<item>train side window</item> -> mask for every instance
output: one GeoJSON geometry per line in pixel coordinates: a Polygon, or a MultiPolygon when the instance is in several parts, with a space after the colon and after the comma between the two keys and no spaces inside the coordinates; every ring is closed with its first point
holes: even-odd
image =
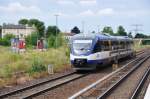
{"type": "Polygon", "coordinates": [[[124,45],[125,45],[124,41],[121,41],[120,44],[120,49],[124,49],[124,45]]]}
{"type": "Polygon", "coordinates": [[[113,41],[113,46],[115,51],[118,47],[118,45],[116,41],[113,41]]]}
{"type": "Polygon", "coordinates": [[[130,49],[131,43],[131,41],[128,41],[128,49],[130,49]]]}
{"type": "Polygon", "coordinates": [[[109,41],[105,41],[105,50],[107,51],[111,50],[109,48],[109,41]]]}
{"type": "Polygon", "coordinates": [[[111,44],[112,50],[115,50],[115,46],[114,48],[115,45],[113,40],[111,44]]]}
{"type": "Polygon", "coordinates": [[[113,50],[117,50],[119,46],[119,42],[117,41],[111,41],[113,42],[112,47],[113,45],[113,50]]]}
{"type": "Polygon", "coordinates": [[[116,43],[116,47],[115,50],[119,49],[120,47],[120,41],[116,41],[115,45],[116,43]]]}
{"type": "Polygon", "coordinates": [[[95,44],[93,52],[96,53],[96,52],[100,52],[101,50],[101,42],[99,41],[95,44]]]}
{"type": "Polygon", "coordinates": [[[126,41],[123,41],[123,49],[126,49],[126,41]]]}
{"type": "Polygon", "coordinates": [[[109,40],[109,49],[110,51],[114,49],[113,48],[112,42],[113,41],[109,40]]]}
{"type": "Polygon", "coordinates": [[[126,49],[129,49],[129,46],[130,42],[128,41],[126,41],[126,49]]]}
{"type": "Polygon", "coordinates": [[[110,50],[109,41],[102,41],[102,49],[103,51],[107,51],[110,50]]]}

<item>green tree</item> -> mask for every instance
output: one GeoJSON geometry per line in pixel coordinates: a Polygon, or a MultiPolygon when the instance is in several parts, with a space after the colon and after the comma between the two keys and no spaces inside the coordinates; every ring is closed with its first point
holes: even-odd
{"type": "Polygon", "coordinates": [[[115,34],[113,33],[113,29],[109,26],[107,26],[103,28],[102,32],[105,33],[109,33],[111,35],[115,34]]]}
{"type": "Polygon", "coordinates": [[[40,21],[37,19],[30,19],[28,22],[29,27],[30,26],[34,26],[33,25],[36,27],[38,35],[38,38],[44,37],[44,35],[45,27],[44,22],[40,21]]]}
{"type": "Polygon", "coordinates": [[[0,39],[2,36],[2,26],[0,24],[0,39]]]}
{"type": "Polygon", "coordinates": [[[117,30],[117,35],[122,36],[127,36],[127,34],[124,28],[122,27],[124,26],[119,26],[117,30]]]}
{"type": "Polygon", "coordinates": [[[93,31],[91,33],[95,34],[97,32],[93,31]]]}
{"type": "Polygon", "coordinates": [[[20,19],[18,23],[23,25],[27,25],[28,23],[28,19],[20,19]]]}
{"type": "Polygon", "coordinates": [[[78,27],[76,25],[71,31],[71,33],[76,33],[77,34],[81,33],[78,27]]]}
{"type": "Polygon", "coordinates": [[[128,37],[133,38],[132,34],[133,33],[129,32],[128,37]]]}
{"type": "Polygon", "coordinates": [[[135,36],[135,38],[148,38],[148,36],[144,34],[140,33],[137,33],[135,36]]]}
{"type": "Polygon", "coordinates": [[[48,26],[47,30],[46,31],[46,36],[47,38],[51,36],[51,35],[55,36],[58,35],[60,32],[59,28],[55,26],[48,26]],[[56,33],[56,28],[57,29],[57,35],[56,33]]]}

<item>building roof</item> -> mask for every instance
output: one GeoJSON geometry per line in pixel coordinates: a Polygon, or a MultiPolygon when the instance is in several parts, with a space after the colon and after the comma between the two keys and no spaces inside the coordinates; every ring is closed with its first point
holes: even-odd
{"type": "Polygon", "coordinates": [[[26,29],[26,26],[24,25],[20,25],[8,24],[3,24],[2,29],[26,29]]]}
{"type": "Polygon", "coordinates": [[[63,33],[64,36],[73,36],[77,34],[74,33],[63,33]]]}

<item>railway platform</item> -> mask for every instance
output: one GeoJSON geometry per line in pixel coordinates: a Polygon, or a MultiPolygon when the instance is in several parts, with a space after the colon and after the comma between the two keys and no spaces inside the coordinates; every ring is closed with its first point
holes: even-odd
{"type": "Polygon", "coordinates": [[[148,88],[144,97],[144,99],[150,99],[150,84],[149,84],[148,88]]]}

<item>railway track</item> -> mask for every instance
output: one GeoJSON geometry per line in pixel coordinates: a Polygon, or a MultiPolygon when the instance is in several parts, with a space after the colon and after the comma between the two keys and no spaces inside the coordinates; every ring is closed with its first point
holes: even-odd
{"type": "Polygon", "coordinates": [[[52,89],[60,86],[61,85],[68,83],[72,81],[83,77],[87,75],[88,74],[78,74],[75,72],[71,73],[70,73],[66,75],[59,77],[49,80],[41,82],[37,84],[31,85],[15,90],[11,91],[6,93],[0,94],[0,99],[25,99],[30,98],[41,93],[52,89]]]}
{"type": "Polygon", "coordinates": [[[119,69],[115,71],[101,79],[94,83],[82,90],[70,97],[67,99],[90,99],[88,98],[93,99],[105,99],[105,98],[109,93],[110,95],[112,91],[125,79],[133,72],[145,62],[150,56],[144,55],[146,56],[143,56],[131,62],[119,69]],[[128,64],[130,64],[132,63],[133,64],[131,65],[128,64]],[[134,64],[134,66],[132,66],[132,65],[134,64]]]}
{"type": "Polygon", "coordinates": [[[141,54],[145,52],[143,51],[138,51],[140,52],[136,52],[136,56],[141,54]]]}
{"type": "MultiPolygon", "coordinates": [[[[27,86],[11,91],[0,94],[0,99],[24,99],[31,98],[37,95],[39,95],[44,92],[51,90],[60,86],[64,84],[66,84],[70,82],[86,76],[87,75],[89,74],[76,74],[76,72],[71,72],[73,73],[70,73],[66,75],[52,79],[40,82],[41,83],[38,83],[27,86]]],[[[143,53],[145,52],[139,52],[137,56],[143,53]]]]}
{"type": "Polygon", "coordinates": [[[137,56],[145,52],[146,49],[136,52],[136,56],[137,56]]]}
{"type": "Polygon", "coordinates": [[[130,99],[137,99],[137,97],[140,93],[141,89],[143,86],[149,75],[150,71],[150,65],[149,67],[145,72],[143,76],[140,80],[140,81],[136,87],[135,90],[132,95],[130,99]]]}

